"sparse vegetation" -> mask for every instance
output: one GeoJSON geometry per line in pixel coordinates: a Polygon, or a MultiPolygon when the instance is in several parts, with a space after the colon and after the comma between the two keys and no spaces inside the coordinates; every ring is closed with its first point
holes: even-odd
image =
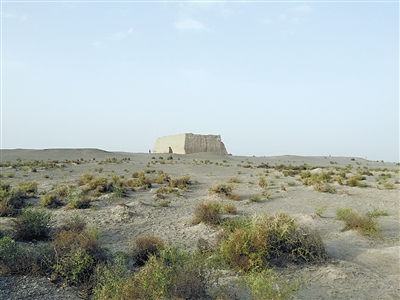
{"type": "Polygon", "coordinates": [[[380,216],[379,212],[375,212],[369,213],[368,211],[365,215],[361,215],[349,208],[339,209],[336,212],[336,218],[345,222],[345,226],[341,231],[353,230],[357,230],[362,234],[368,236],[376,236],[380,234],[380,228],[378,225],[376,218],[380,216]]]}
{"type": "Polygon", "coordinates": [[[266,215],[256,215],[250,219],[244,219],[237,221],[230,220],[225,224],[226,232],[218,248],[220,258],[231,267],[239,272],[260,271],[271,265],[275,265],[282,266],[288,263],[300,263],[322,261],[327,258],[324,246],[320,237],[316,233],[310,232],[298,226],[292,218],[286,214],[279,213],[272,216],[266,215]]]}
{"type": "Polygon", "coordinates": [[[218,202],[214,201],[209,201],[208,203],[202,202],[197,204],[195,210],[195,215],[192,221],[192,224],[195,225],[201,223],[201,222],[210,225],[216,225],[220,224],[222,220],[221,211],[221,206],[218,202]]]}
{"type": "Polygon", "coordinates": [[[52,215],[49,213],[36,209],[28,208],[24,208],[21,215],[14,219],[12,223],[13,235],[17,240],[28,241],[35,239],[37,240],[45,238],[48,236],[52,215]]]}

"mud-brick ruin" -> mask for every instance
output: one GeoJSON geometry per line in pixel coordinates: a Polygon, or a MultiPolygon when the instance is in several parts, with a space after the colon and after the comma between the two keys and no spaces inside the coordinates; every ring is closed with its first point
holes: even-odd
{"type": "Polygon", "coordinates": [[[155,145],[153,149],[153,153],[168,153],[185,154],[206,152],[215,153],[223,155],[227,155],[228,154],[224,144],[221,140],[221,135],[204,135],[189,133],[184,133],[186,134],[181,134],[161,137],[157,139],[155,145]]]}

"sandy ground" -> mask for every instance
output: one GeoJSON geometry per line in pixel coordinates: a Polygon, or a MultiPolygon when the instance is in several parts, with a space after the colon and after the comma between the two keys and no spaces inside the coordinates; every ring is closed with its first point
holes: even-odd
{"type": "MultiPolygon", "coordinates": [[[[54,168],[37,168],[37,172],[31,172],[28,167],[1,167],[2,181],[15,184],[19,181],[37,181],[39,186],[39,193],[49,192],[55,184],[76,184],[83,173],[90,173],[96,176],[105,177],[114,174],[130,179],[132,172],[147,170],[162,170],[174,178],[188,174],[193,182],[189,190],[178,196],[170,194],[165,197],[172,202],[169,207],[160,207],[155,192],[159,185],[155,184],[150,190],[131,191],[127,197],[114,199],[104,195],[93,203],[96,209],[74,210],[52,210],[58,225],[77,214],[102,232],[100,243],[112,251],[129,251],[134,237],[151,233],[160,236],[167,244],[190,250],[196,247],[197,240],[201,237],[212,242],[216,235],[216,229],[200,224],[192,227],[190,223],[193,216],[196,203],[213,199],[236,205],[239,215],[250,215],[263,212],[272,213],[283,211],[291,215],[301,224],[318,231],[322,237],[328,253],[331,258],[330,262],[321,266],[293,266],[281,272],[289,272],[293,278],[302,278],[304,282],[297,294],[297,299],[400,299],[400,252],[399,183],[399,174],[392,172],[400,167],[395,164],[348,157],[302,157],[298,156],[254,157],[223,156],[210,154],[172,155],[173,160],[167,160],[168,154],[146,154],[111,152],[92,149],[54,149],[50,150],[1,150],[1,161],[52,161],[57,160],[64,165],[64,169],[54,168]],[[333,194],[317,192],[296,180],[300,176],[286,176],[272,167],[280,164],[297,166],[303,164],[318,167],[340,167],[352,165],[354,175],[357,168],[387,168],[392,175],[388,182],[397,184],[390,190],[377,188],[376,178],[381,172],[372,172],[374,176],[366,176],[367,188],[343,186],[332,183],[337,192],[333,194]],[[383,232],[380,237],[366,237],[355,231],[341,231],[344,223],[335,219],[336,208],[351,208],[361,213],[377,209],[387,212],[388,216],[378,217],[383,232]],[[208,188],[215,183],[226,183],[231,178],[237,178],[243,182],[234,184],[234,192],[242,196],[243,200],[235,201],[208,194],[208,188]],[[255,167],[263,163],[270,165],[268,179],[270,198],[257,203],[248,201],[250,195],[261,195],[262,190],[258,183],[258,177],[265,169],[255,167]],[[320,207],[326,207],[321,217],[315,214],[320,207]],[[62,162],[65,160],[82,160],[79,164],[62,162]],[[161,156],[165,159],[165,164],[156,163],[161,156]],[[116,162],[104,162],[108,158],[116,158],[116,162]],[[285,192],[278,187],[282,182],[285,186],[285,192]],[[14,176],[9,178],[11,172],[14,176]]],[[[61,291],[45,280],[40,286],[44,291],[32,288],[39,281],[25,278],[5,278],[0,276],[0,299],[77,299],[75,292],[67,289],[61,291]],[[21,289],[31,291],[24,294],[21,289]]],[[[0,226],[6,226],[10,218],[0,218],[0,226]]],[[[30,199],[31,204],[36,205],[39,199],[30,199]]]]}

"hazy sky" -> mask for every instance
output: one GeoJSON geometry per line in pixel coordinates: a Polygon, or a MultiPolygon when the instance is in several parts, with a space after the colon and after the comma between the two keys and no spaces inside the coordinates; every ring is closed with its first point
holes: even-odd
{"type": "Polygon", "coordinates": [[[229,152],[235,155],[293,155],[350,156],[389,161],[399,161],[399,2],[393,2],[238,2],[101,2],[97,1],[31,2],[2,1],[2,75],[1,148],[99,148],[111,151],[146,152],[153,147],[156,138],[166,135],[183,133],[220,134],[229,152]]]}

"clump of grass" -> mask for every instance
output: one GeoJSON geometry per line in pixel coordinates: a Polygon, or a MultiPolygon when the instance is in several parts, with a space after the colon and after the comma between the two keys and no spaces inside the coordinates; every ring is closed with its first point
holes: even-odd
{"type": "Polygon", "coordinates": [[[249,201],[254,202],[259,202],[261,201],[261,197],[258,195],[252,195],[249,197],[249,201]]]}
{"type": "Polygon", "coordinates": [[[214,201],[210,201],[206,203],[202,202],[197,204],[195,209],[195,213],[192,223],[194,225],[198,224],[202,222],[208,225],[217,225],[221,223],[222,221],[221,210],[221,206],[218,202],[214,201]]]}
{"type": "Polygon", "coordinates": [[[232,195],[233,187],[234,186],[230,185],[219,183],[221,184],[216,184],[212,185],[209,189],[209,193],[211,194],[215,194],[224,196],[228,197],[232,195]]]}
{"type": "Polygon", "coordinates": [[[52,214],[40,210],[29,208],[24,208],[21,215],[12,221],[12,228],[14,237],[18,240],[29,241],[34,239],[38,240],[40,239],[47,238],[51,224],[52,214]]]}
{"type": "Polygon", "coordinates": [[[159,206],[163,207],[167,207],[170,206],[171,203],[172,202],[166,199],[162,199],[159,203],[159,206]]]}
{"type": "Polygon", "coordinates": [[[63,201],[56,196],[56,195],[49,194],[45,194],[40,196],[41,199],[39,204],[43,207],[48,208],[54,209],[60,207],[64,205],[63,201]]]}
{"type": "Polygon", "coordinates": [[[385,211],[380,210],[376,208],[374,208],[372,212],[366,212],[366,216],[372,218],[376,218],[382,216],[388,216],[389,214],[385,211]]]}
{"type": "Polygon", "coordinates": [[[236,215],[237,213],[237,209],[235,205],[231,204],[224,204],[222,208],[222,212],[227,214],[236,215]]]}
{"type": "Polygon", "coordinates": [[[186,175],[178,178],[174,178],[170,180],[169,186],[172,188],[175,188],[184,189],[188,187],[192,184],[190,179],[190,175],[186,175]]]}
{"type": "Polygon", "coordinates": [[[265,188],[262,192],[262,196],[267,199],[270,197],[270,192],[266,189],[265,188]]]}
{"type": "Polygon", "coordinates": [[[285,187],[284,183],[280,183],[279,186],[281,191],[286,191],[286,187],[285,187]]]}
{"type": "Polygon", "coordinates": [[[229,199],[236,201],[238,201],[242,200],[242,196],[238,194],[234,193],[233,193],[229,195],[229,199]]]}
{"type": "Polygon", "coordinates": [[[163,240],[159,237],[152,235],[144,236],[138,237],[134,239],[134,243],[132,251],[132,257],[136,265],[142,266],[148,261],[149,257],[156,254],[165,247],[163,240]]]}
{"type": "Polygon", "coordinates": [[[75,220],[71,219],[71,224],[55,232],[52,238],[51,246],[57,255],[57,259],[53,267],[54,272],[52,276],[54,278],[60,277],[67,281],[71,285],[90,287],[93,283],[93,275],[97,265],[105,263],[107,260],[106,252],[102,249],[98,243],[99,233],[95,230],[86,228],[85,226],[79,218],[75,218],[75,220]]]}
{"type": "Polygon", "coordinates": [[[379,235],[380,231],[376,218],[373,213],[361,215],[349,208],[339,209],[336,212],[336,219],[344,221],[345,225],[342,231],[352,230],[356,230],[363,235],[370,236],[374,236],[379,235]]]}
{"type": "Polygon", "coordinates": [[[159,184],[168,183],[170,182],[170,178],[169,175],[162,170],[159,170],[155,179],[154,178],[154,182],[159,184]]]}
{"type": "Polygon", "coordinates": [[[297,226],[293,218],[283,213],[279,213],[272,216],[266,215],[257,215],[250,219],[240,220],[237,224],[231,220],[223,225],[227,228],[218,248],[218,254],[221,260],[239,272],[248,272],[254,270],[261,270],[273,265],[281,266],[291,262],[294,263],[317,262],[325,260],[327,257],[323,243],[319,235],[297,226]]]}
{"type": "MultiPolygon", "coordinates": [[[[206,268],[202,256],[196,253],[189,254],[175,248],[165,248],[156,255],[151,255],[145,266],[132,276],[128,276],[120,288],[116,290],[115,299],[208,299],[207,291],[210,286],[209,273],[206,268]]],[[[103,298],[94,298],[97,299],[105,299],[103,298]]],[[[97,286],[95,291],[98,291],[97,286]]]]}
{"type": "Polygon", "coordinates": [[[364,183],[362,183],[358,180],[361,180],[361,176],[357,175],[355,175],[350,177],[349,177],[347,181],[347,185],[353,187],[366,187],[366,184],[364,183]]]}
{"type": "Polygon", "coordinates": [[[297,185],[296,184],[295,182],[294,182],[288,182],[288,186],[292,187],[297,185]]]}
{"type": "Polygon", "coordinates": [[[318,192],[323,193],[329,193],[334,194],[336,191],[336,189],[335,189],[328,184],[316,183],[313,185],[313,189],[318,192]]]}
{"type": "Polygon", "coordinates": [[[241,183],[244,181],[240,179],[233,177],[235,178],[230,178],[228,181],[228,183],[241,183]]]}
{"type": "Polygon", "coordinates": [[[322,217],[322,215],[325,211],[327,208],[327,206],[319,206],[316,210],[315,214],[320,217],[322,217]]]}
{"type": "Polygon", "coordinates": [[[274,270],[270,269],[266,269],[259,272],[254,271],[250,272],[244,276],[239,280],[239,286],[248,291],[250,295],[250,299],[257,300],[263,300],[268,299],[281,300],[288,299],[298,288],[298,281],[289,282],[288,280],[284,280],[278,276],[278,275],[274,270]]]}
{"type": "Polygon", "coordinates": [[[259,186],[262,188],[266,188],[268,185],[267,181],[265,177],[260,176],[258,182],[259,186]]]}

